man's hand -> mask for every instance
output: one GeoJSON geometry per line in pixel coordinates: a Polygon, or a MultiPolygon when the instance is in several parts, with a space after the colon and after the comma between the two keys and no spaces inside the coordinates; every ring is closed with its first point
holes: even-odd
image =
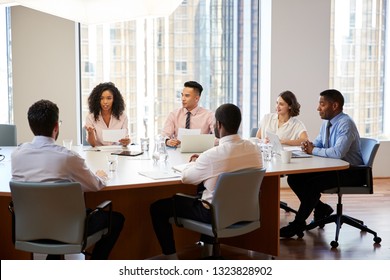
{"type": "Polygon", "coordinates": [[[177,139],[169,139],[166,141],[166,145],[172,147],[176,147],[181,144],[181,141],[177,139]]]}
{"type": "Polygon", "coordinates": [[[195,162],[199,156],[198,154],[193,154],[190,158],[189,162],[195,162]]]}
{"type": "Polygon", "coordinates": [[[312,154],[312,152],[314,148],[314,147],[313,143],[308,140],[305,141],[301,143],[301,147],[302,151],[303,151],[308,154],[312,154]]]}
{"type": "Polygon", "coordinates": [[[97,170],[95,174],[99,177],[104,181],[108,180],[108,176],[106,172],[102,170],[97,170]]]}

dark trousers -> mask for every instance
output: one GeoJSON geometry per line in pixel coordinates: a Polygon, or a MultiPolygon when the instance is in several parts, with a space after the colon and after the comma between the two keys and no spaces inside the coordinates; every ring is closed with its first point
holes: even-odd
{"type": "MultiPolygon", "coordinates": [[[[96,243],[93,249],[91,257],[92,260],[107,260],[111,251],[113,248],[119,236],[124,224],[125,218],[121,213],[112,211],[111,216],[111,231],[109,235],[103,236],[101,240],[96,243]]],[[[105,211],[100,211],[92,216],[87,229],[88,235],[91,235],[96,232],[107,227],[109,217],[109,213],[105,211]]],[[[61,258],[61,255],[48,255],[47,258],[52,260],[61,258]]],[[[92,210],[87,209],[87,213],[92,210]]]]}
{"type": "Polygon", "coordinates": [[[304,223],[311,213],[316,207],[320,207],[322,202],[320,202],[321,192],[327,189],[334,188],[339,184],[342,186],[354,186],[358,185],[362,182],[364,174],[356,170],[346,169],[348,170],[336,171],[320,172],[289,175],[287,179],[288,184],[300,200],[300,205],[294,221],[304,223]]]}
{"type": "MultiPolygon", "coordinates": [[[[176,253],[175,243],[172,226],[168,220],[173,216],[173,198],[166,198],[155,202],[151,205],[150,210],[151,217],[154,230],[162,250],[163,254],[167,255],[176,253]]],[[[202,203],[197,200],[184,197],[176,197],[175,202],[176,215],[179,217],[188,218],[207,223],[211,223],[211,211],[205,208],[202,203]]],[[[214,242],[214,238],[204,235],[201,236],[201,241],[212,244],[214,242]]]]}

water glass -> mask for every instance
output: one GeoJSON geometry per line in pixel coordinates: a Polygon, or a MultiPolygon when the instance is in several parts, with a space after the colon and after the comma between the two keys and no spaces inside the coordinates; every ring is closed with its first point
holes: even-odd
{"type": "Polygon", "coordinates": [[[72,148],[72,141],[73,143],[72,139],[64,139],[63,142],[63,146],[69,150],[73,149],[72,148]]]}
{"type": "Polygon", "coordinates": [[[113,155],[111,154],[107,156],[107,158],[108,168],[109,172],[115,172],[117,170],[118,162],[118,155],[113,155]]]}
{"type": "Polygon", "coordinates": [[[262,146],[263,160],[266,161],[271,161],[272,157],[272,153],[273,153],[272,149],[272,145],[268,144],[265,144],[263,145],[262,146]]]}
{"type": "Polygon", "coordinates": [[[140,138],[141,146],[141,150],[144,152],[149,151],[149,138],[140,138]]]}

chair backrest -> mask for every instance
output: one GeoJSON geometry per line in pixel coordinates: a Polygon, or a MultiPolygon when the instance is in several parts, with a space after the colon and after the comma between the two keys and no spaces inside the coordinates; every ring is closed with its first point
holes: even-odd
{"type": "Polygon", "coordinates": [[[86,139],[86,135],[87,133],[85,128],[83,126],[82,131],[82,145],[85,146],[90,146],[90,145],[86,139]]]}
{"type": "Polygon", "coordinates": [[[17,134],[16,125],[6,124],[0,124],[0,146],[17,146],[17,134]]]}
{"type": "Polygon", "coordinates": [[[258,129],[259,128],[256,127],[252,128],[250,133],[250,137],[256,137],[256,136],[258,129]]]}
{"type": "Polygon", "coordinates": [[[84,198],[80,184],[75,182],[47,183],[19,182],[11,181],[10,186],[14,210],[15,224],[14,222],[15,240],[15,244],[19,241],[28,241],[44,239],[48,239],[70,244],[81,244],[83,237],[85,224],[86,214],[84,198]]]}
{"type": "Polygon", "coordinates": [[[265,173],[265,169],[245,169],[240,171],[224,173],[219,176],[217,181],[212,203],[215,213],[215,224],[217,229],[222,229],[239,222],[246,222],[259,221],[260,217],[259,197],[260,187],[265,173]]]}
{"type": "Polygon", "coordinates": [[[378,150],[380,143],[376,139],[368,138],[362,138],[360,139],[361,143],[361,149],[364,165],[365,165],[372,168],[374,159],[378,150]]]}

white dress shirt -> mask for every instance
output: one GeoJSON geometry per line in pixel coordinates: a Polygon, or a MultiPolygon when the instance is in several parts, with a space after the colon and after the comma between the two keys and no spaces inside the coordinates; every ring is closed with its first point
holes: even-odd
{"type": "Polygon", "coordinates": [[[32,142],[23,144],[17,147],[11,156],[12,176],[12,180],[19,181],[42,182],[53,182],[64,181],[79,182],[84,192],[93,191],[97,191],[101,189],[105,186],[105,182],[93,173],[86,165],[84,159],[74,152],[56,144],[53,138],[42,136],[35,136],[32,142]]]}
{"type": "Polygon", "coordinates": [[[189,164],[182,172],[182,182],[186,184],[191,184],[198,185],[203,181],[205,189],[201,198],[210,202],[211,202],[218,177],[222,173],[235,171],[248,168],[262,168],[263,166],[262,157],[257,146],[247,140],[243,140],[238,134],[222,137],[219,141],[219,146],[214,147],[200,154],[196,161],[189,164]]]}

